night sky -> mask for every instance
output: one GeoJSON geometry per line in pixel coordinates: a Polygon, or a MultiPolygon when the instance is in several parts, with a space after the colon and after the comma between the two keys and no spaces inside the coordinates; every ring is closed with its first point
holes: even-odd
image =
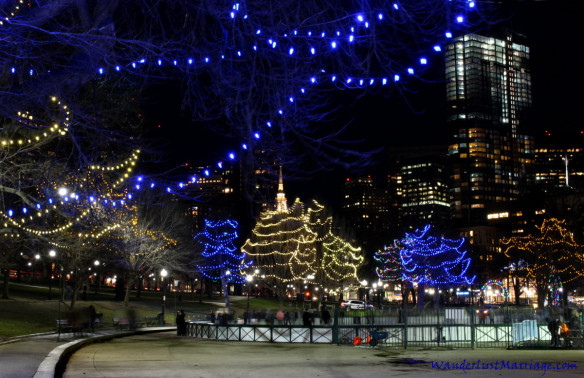
{"type": "MultiPolygon", "coordinates": [[[[537,140],[541,141],[545,129],[553,135],[564,133],[579,133],[584,126],[580,112],[583,100],[584,76],[580,56],[583,49],[584,23],[584,1],[560,1],[505,1],[505,8],[501,10],[502,18],[508,19],[499,26],[510,27],[516,33],[527,38],[527,45],[531,47],[533,113],[530,125],[537,140]]],[[[360,139],[367,138],[362,148],[385,148],[389,146],[444,144],[448,142],[445,119],[445,92],[443,80],[443,64],[439,59],[424,77],[429,82],[416,84],[409,93],[404,96],[394,93],[391,98],[380,94],[366,96],[360,99],[333,94],[343,109],[336,114],[339,124],[352,123],[347,135],[360,139]]],[[[171,167],[186,163],[207,162],[211,164],[224,157],[226,149],[239,144],[238,140],[227,140],[204,129],[203,125],[195,123],[180,117],[180,90],[162,91],[156,90],[164,96],[154,100],[160,105],[150,112],[152,127],[161,126],[154,134],[162,144],[161,149],[168,151],[161,161],[161,167],[171,167]],[[177,124],[183,131],[177,133],[177,124]]],[[[314,197],[324,199],[336,207],[338,203],[339,189],[345,178],[358,174],[335,169],[308,181],[287,181],[286,186],[289,199],[299,196],[306,200],[314,197]]],[[[386,154],[380,153],[378,161],[372,162],[371,171],[359,174],[379,174],[383,169],[386,154]]]]}

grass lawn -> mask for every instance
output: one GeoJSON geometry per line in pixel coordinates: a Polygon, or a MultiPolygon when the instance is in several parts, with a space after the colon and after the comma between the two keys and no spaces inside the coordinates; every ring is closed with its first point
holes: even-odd
{"type": "MultiPolygon", "coordinates": [[[[28,284],[11,282],[9,288],[10,299],[0,299],[0,341],[13,337],[22,335],[56,331],[56,319],[67,319],[71,301],[67,300],[59,305],[58,296],[58,288],[52,287],[52,299],[48,300],[49,287],[38,284],[28,284]]],[[[113,317],[123,317],[128,310],[121,301],[113,301],[114,293],[112,288],[102,288],[96,296],[92,288],[87,294],[87,301],[78,300],[75,309],[84,309],[93,304],[97,312],[103,313],[103,327],[113,327],[113,317]]],[[[199,303],[200,298],[189,293],[182,293],[180,299],[177,293],[167,293],[165,312],[165,320],[167,324],[174,324],[176,311],[183,308],[187,314],[192,313],[208,314],[213,309],[220,309],[217,304],[209,303],[208,297],[203,297],[203,303],[199,303]]],[[[140,298],[136,298],[134,292],[131,296],[129,306],[135,313],[137,318],[154,317],[162,311],[162,293],[153,291],[142,291],[140,298]]],[[[244,311],[233,305],[235,311],[242,313],[244,311]]],[[[0,292],[4,284],[0,283],[0,292]]],[[[212,298],[213,302],[221,298],[212,298]]]]}

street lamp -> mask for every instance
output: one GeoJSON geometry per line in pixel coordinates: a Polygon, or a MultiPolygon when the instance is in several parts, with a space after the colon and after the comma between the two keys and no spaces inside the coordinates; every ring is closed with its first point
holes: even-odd
{"type": "Polygon", "coordinates": [[[50,263],[49,282],[49,290],[48,299],[51,300],[52,284],[53,274],[53,261],[52,261],[56,256],[56,251],[54,250],[50,250],[49,253],[48,253],[51,260],[50,263]]]}
{"type": "Polygon", "coordinates": [[[161,318],[159,321],[160,324],[165,324],[165,311],[166,291],[166,285],[163,278],[167,277],[168,273],[165,269],[162,269],[160,273],[161,277],[161,283],[163,287],[162,307],[161,318]]]}
{"type": "Polygon", "coordinates": [[[98,268],[100,264],[99,260],[95,260],[94,263],[95,269],[96,269],[94,273],[95,288],[95,292],[96,296],[98,294],[99,280],[98,272],[97,268],[98,268]]]}
{"type": "Polygon", "coordinates": [[[253,280],[253,276],[247,275],[246,276],[246,280],[248,285],[247,298],[247,308],[246,313],[247,311],[246,317],[244,321],[247,322],[247,318],[249,317],[250,303],[250,296],[251,284],[253,280]]]}

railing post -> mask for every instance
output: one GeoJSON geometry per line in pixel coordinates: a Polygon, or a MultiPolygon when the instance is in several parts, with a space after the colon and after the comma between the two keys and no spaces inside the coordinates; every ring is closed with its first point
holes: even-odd
{"type": "Polygon", "coordinates": [[[408,320],[408,314],[407,307],[404,306],[403,309],[403,320],[402,318],[403,324],[403,337],[404,349],[407,349],[408,345],[408,326],[407,328],[408,320]]]}
{"type": "Polygon", "coordinates": [[[471,307],[470,325],[471,329],[471,349],[474,349],[475,347],[475,334],[476,330],[475,321],[475,311],[473,307],[471,307]]]}
{"type": "Polygon", "coordinates": [[[335,307],[334,312],[333,318],[332,335],[332,340],[333,344],[339,344],[339,323],[338,325],[339,317],[339,309],[335,307]]]}
{"type": "Polygon", "coordinates": [[[442,340],[442,327],[440,323],[439,309],[437,308],[435,308],[436,314],[436,319],[437,323],[436,327],[437,333],[437,344],[439,348],[442,340]]]}

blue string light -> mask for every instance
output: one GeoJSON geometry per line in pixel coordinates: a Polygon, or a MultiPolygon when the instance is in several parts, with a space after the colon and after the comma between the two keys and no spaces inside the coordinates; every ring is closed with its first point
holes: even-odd
{"type": "Polygon", "coordinates": [[[429,234],[431,225],[427,225],[423,230],[417,230],[413,233],[406,233],[405,238],[400,241],[403,246],[400,252],[400,258],[403,270],[403,279],[409,281],[436,287],[445,286],[470,285],[475,281],[476,276],[470,277],[466,275],[470,266],[471,260],[462,249],[465,242],[464,238],[456,240],[434,237],[429,234]]]}
{"type": "Polygon", "coordinates": [[[202,257],[206,259],[205,265],[197,265],[198,271],[204,276],[210,279],[222,279],[228,282],[241,283],[245,282],[245,278],[241,273],[247,268],[252,265],[253,261],[245,261],[248,254],[239,252],[233,241],[238,237],[237,231],[238,223],[233,220],[227,220],[211,221],[205,218],[205,223],[204,230],[196,235],[195,239],[199,244],[203,246],[202,257]]]}

